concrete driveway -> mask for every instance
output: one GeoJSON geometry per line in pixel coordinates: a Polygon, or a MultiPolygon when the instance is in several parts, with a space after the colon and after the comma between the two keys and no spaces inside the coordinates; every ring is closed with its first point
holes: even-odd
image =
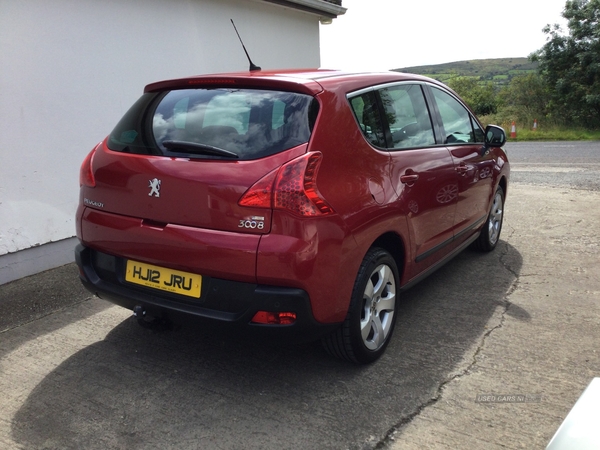
{"type": "MultiPolygon", "coordinates": [[[[515,274],[514,282],[507,291],[503,303],[497,306],[480,338],[465,355],[464,359],[449,375],[429,404],[419,411],[411,421],[390,434],[385,447],[392,449],[529,449],[545,447],[566,415],[593,377],[600,375],[600,252],[600,193],[520,184],[513,184],[507,206],[503,235],[503,265],[515,274]]],[[[473,292],[472,288],[465,286],[465,293],[473,292]]]]}
{"type": "Polygon", "coordinates": [[[600,267],[599,254],[600,192],[530,184],[518,177],[509,190],[502,241],[491,255],[467,251],[404,295],[393,339],[383,359],[368,367],[358,367],[329,358],[317,345],[293,346],[260,344],[227,337],[213,331],[188,328],[158,333],[140,328],[130,319],[130,312],[89,296],[78,284],[76,270],[72,265],[0,286],[0,448],[15,449],[237,449],[241,448],[296,449],[420,449],[543,448],[590,380],[600,372],[597,350],[600,319],[600,267]]]}

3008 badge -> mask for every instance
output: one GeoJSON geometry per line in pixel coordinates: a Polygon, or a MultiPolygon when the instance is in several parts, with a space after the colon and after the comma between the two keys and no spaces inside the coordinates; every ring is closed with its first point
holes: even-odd
{"type": "Polygon", "coordinates": [[[264,229],[264,217],[255,216],[248,219],[244,219],[240,220],[238,227],[241,228],[252,229],[256,229],[260,230],[264,229]]]}

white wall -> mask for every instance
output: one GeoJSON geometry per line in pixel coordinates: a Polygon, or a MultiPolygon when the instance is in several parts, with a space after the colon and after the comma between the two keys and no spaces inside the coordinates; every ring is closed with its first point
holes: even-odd
{"type": "Polygon", "coordinates": [[[248,63],[230,22],[233,18],[254,63],[264,68],[319,67],[319,25],[317,16],[264,2],[244,0],[0,0],[0,270],[4,255],[71,237],[75,234],[74,214],[77,206],[79,167],[86,153],[109,133],[121,116],[140,95],[145,84],[162,79],[214,72],[248,70],[248,63]]]}

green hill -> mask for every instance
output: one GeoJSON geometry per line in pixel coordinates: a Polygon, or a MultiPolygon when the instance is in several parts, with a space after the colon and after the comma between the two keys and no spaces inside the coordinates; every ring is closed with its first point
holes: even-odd
{"type": "Polygon", "coordinates": [[[445,82],[452,78],[457,76],[468,77],[474,77],[483,82],[491,81],[498,87],[508,84],[513,77],[518,75],[522,75],[536,71],[538,66],[538,62],[532,62],[525,58],[510,58],[488,59],[461,61],[435,65],[418,66],[395,69],[393,71],[413,73],[423,75],[445,82]]]}

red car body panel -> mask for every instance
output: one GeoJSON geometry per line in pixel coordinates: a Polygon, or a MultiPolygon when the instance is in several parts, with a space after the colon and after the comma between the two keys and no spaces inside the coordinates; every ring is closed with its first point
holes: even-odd
{"type": "Polygon", "coordinates": [[[260,236],[210,230],[171,224],[159,225],[145,223],[142,219],[108,213],[89,208],[82,211],[81,219],[83,224],[81,238],[82,242],[107,253],[166,267],[216,277],[231,277],[233,272],[236,281],[249,282],[256,282],[256,252],[259,244],[260,236]],[[235,266],[230,262],[235,260],[235,266]]]}
{"type": "Polygon", "coordinates": [[[309,295],[314,317],[319,322],[329,323],[342,321],[347,313],[348,301],[352,284],[347,281],[354,278],[356,245],[352,236],[339,218],[301,220],[291,219],[286,213],[275,213],[271,234],[263,236],[259,246],[257,262],[257,280],[260,284],[297,287],[306,291],[309,295]]]}

